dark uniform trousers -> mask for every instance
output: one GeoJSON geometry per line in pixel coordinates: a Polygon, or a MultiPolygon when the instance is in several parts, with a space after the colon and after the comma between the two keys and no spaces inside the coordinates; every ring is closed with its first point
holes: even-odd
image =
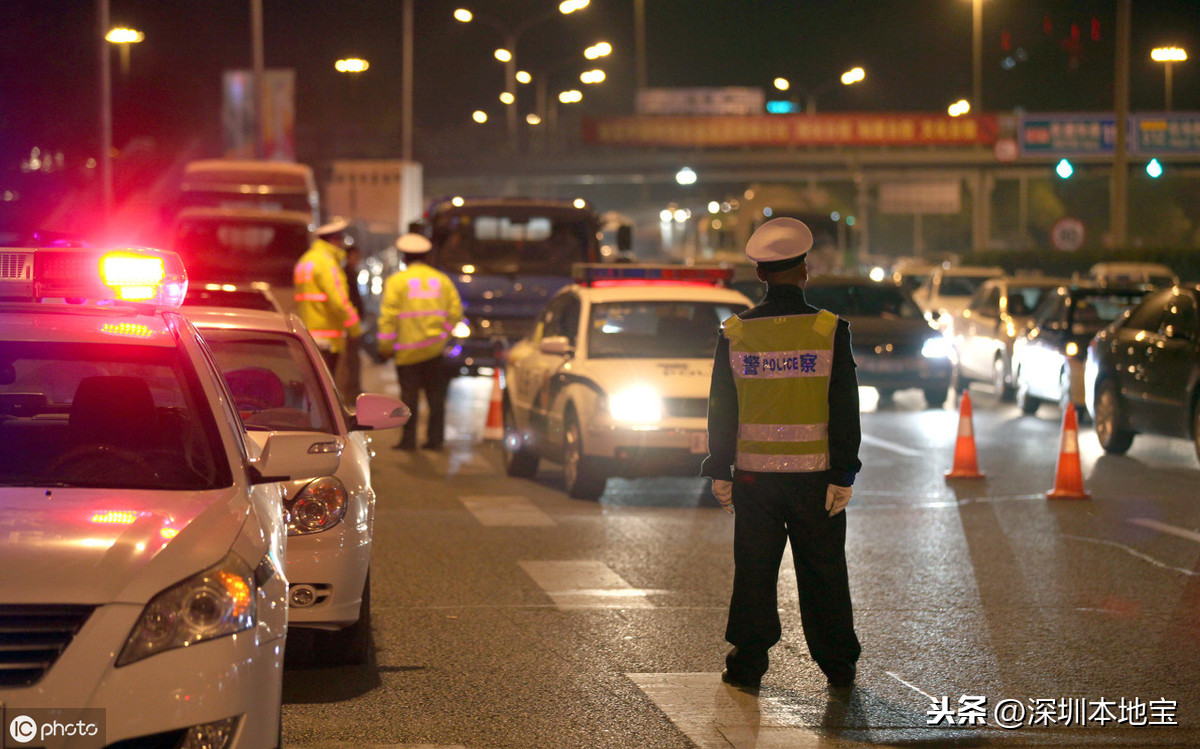
{"type": "Polygon", "coordinates": [[[451,376],[443,357],[439,355],[421,362],[396,367],[401,399],[411,410],[411,417],[404,426],[399,447],[415,449],[418,421],[419,399],[422,391],[430,409],[426,430],[426,447],[439,448],[444,444],[445,422],[445,407],[451,376]]]}
{"type": "Polygon", "coordinates": [[[854,631],[845,549],[846,512],[830,517],[825,507],[827,482],[824,474],[770,473],[735,471],[732,494],[735,510],[735,577],[725,638],[738,649],[729,666],[754,677],[767,671],[767,650],[781,639],[777,597],[778,572],[786,543],[790,540],[796,573],[803,630],[812,659],[827,673],[855,665],[862,649],[854,631]]]}

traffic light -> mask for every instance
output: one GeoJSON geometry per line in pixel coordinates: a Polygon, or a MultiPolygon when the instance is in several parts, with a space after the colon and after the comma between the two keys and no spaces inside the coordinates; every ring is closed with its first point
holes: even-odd
{"type": "Polygon", "coordinates": [[[1066,179],[1071,177],[1074,172],[1074,168],[1070,161],[1063,157],[1058,163],[1055,168],[1055,171],[1061,179],[1066,179]]]}
{"type": "Polygon", "coordinates": [[[1146,173],[1152,178],[1158,179],[1163,174],[1164,170],[1160,162],[1155,157],[1146,164],[1146,173]]]}

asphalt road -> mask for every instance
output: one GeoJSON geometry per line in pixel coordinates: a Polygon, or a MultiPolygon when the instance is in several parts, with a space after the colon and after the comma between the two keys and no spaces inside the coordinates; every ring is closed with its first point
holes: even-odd
{"type": "MultiPolygon", "coordinates": [[[[732,581],[732,522],[697,479],[614,480],[599,503],[566,498],[558,465],[544,463],[535,481],[511,479],[503,474],[498,448],[479,440],[492,383],[459,379],[452,390],[451,449],[441,453],[392,451],[395,434],[377,435],[375,465],[378,500],[372,584],[375,663],[362,667],[324,667],[318,652],[292,657],[285,678],[283,735],[285,746],[646,747],[1056,746],[1200,746],[1200,468],[1190,442],[1140,436],[1126,457],[1103,456],[1088,426],[1078,436],[1089,500],[1048,500],[1062,435],[1057,408],[1027,418],[983,387],[973,390],[975,441],[984,479],[948,481],[959,419],[955,406],[925,411],[919,392],[903,392],[885,407],[864,389],[864,464],[848,512],[848,557],[862,657],[857,688],[849,695],[831,694],[804,646],[796,603],[795,574],[787,555],[779,586],[785,639],[772,650],[772,666],[757,696],[721,684],[725,614],[732,581]]],[[[374,389],[394,392],[394,373],[372,365],[365,380],[374,389]]]]}

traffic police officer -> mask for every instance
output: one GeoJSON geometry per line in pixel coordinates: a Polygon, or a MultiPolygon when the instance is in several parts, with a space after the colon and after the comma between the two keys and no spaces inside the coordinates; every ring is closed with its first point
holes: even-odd
{"type": "Polygon", "coordinates": [[[341,218],[336,218],[316,229],[316,238],[294,267],[294,281],[297,312],[313,337],[331,372],[336,376],[338,359],[347,346],[347,340],[361,337],[360,317],[350,299],[346,274],[344,268],[346,258],[345,239],[349,222],[341,218]]]}
{"type": "Polygon", "coordinates": [[[852,686],[861,649],[854,630],[845,552],[845,513],[854,479],[861,466],[858,455],[861,438],[857,384],[848,322],[806,303],[803,289],[808,277],[805,257],[814,242],[808,226],[793,218],[777,218],[764,223],[749,239],[745,254],[757,264],[757,277],[768,285],[766,295],[757,306],[725,321],[716,347],[708,411],[709,452],[701,473],[713,480],[713,493],[728,511],[735,512],[735,576],[725,638],[733,647],[726,658],[723,681],[744,688],[757,688],[768,667],[768,650],[782,637],[776,594],[778,573],[785,545],[790,538],[796,571],[803,630],[811,655],[835,689],[852,686]]]}
{"type": "Polygon", "coordinates": [[[433,245],[422,234],[408,233],[396,240],[396,247],[404,255],[405,267],[386,279],[378,325],[379,355],[393,357],[396,366],[401,400],[412,410],[412,416],[405,425],[397,449],[415,450],[418,406],[422,390],[430,410],[424,449],[440,450],[444,441],[445,403],[451,374],[441,355],[452,330],[462,319],[463,310],[460,297],[451,278],[422,261],[433,245]]]}

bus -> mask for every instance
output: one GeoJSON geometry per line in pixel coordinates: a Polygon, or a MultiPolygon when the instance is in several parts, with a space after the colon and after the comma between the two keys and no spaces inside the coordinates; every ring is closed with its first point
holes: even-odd
{"type": "Polygon", "coordinates": [[[452,277],[463,301],[465,321],[454,330],[454,339],[444,352],[450,366],[462,374],[490,374],[489,370],[501,365],[505,350],[532,330],[536,317],[553,294],[571,282],[573,264],[600,262],[600,218],[594,209],[584,202],[517,198],[454,199],[435,203],[426,214],[433,249],[429,261],[452,277]]]}
{"type": "Polygon", "coordinates": [[[311,226],[315,228],[319,220],[319,196],[312,167],[298,163],[256,160],[207,159],[188,162],[180,184],[178,210],[196,207],[235,210],[280,211],[300,212],[308,215],[311,226]]]}

